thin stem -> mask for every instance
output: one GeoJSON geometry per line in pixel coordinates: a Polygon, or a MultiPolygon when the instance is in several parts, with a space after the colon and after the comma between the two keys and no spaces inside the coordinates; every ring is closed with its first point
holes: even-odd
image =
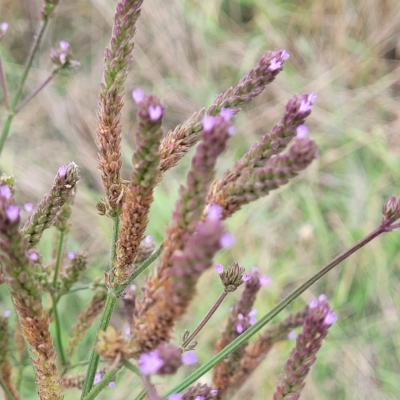
{"type": "Polygon", "coordinates": [[[138,376],[141,377],[142,375],[139,368],[127,360],[124,360],[122,363],[122,365],[138,376]]]}
{"type": "Polygon", "coordinates": [[[64,230],[60,231],[60,236],[57,251],[55,268],[54,269],[54,273],[52,285],[54,289],[56,289],[58,274],[61,263],[62,251],[63,251],[64,239],[65,235],[64,230]]]}
{"type": "Polygon", "coordinates": [[[158,258],[161,253],[162,247],[162,243],[150,256],[150,257],[145,260],[132,274],[128,279],[127,282],[113,289],[114,292],[117,296],[123,292],[127,287],[131,285],[134,280],[147,268],[158,258]]]}
{"type": "Polygon", "coordinates": [[[83,396],[83,400],[93,400],[115,377],[120,368],[116,367],[108,371],[103,377],[100,382],[93,387],[91,389],[89,393],[84,397],[83,396]]]}
{"type": "MultiPolygon", "coordinates": [[[[97,368],[99,360],[99,355],[96,350],[94,344],[90,355],[89,364],[86,375],[83,389],[81,399],[84,399],[86,395],[90,392],[93,387],[93,383],[97,368]]],[[[113,311],[116,303],[117,297],[115,293],[113,293],[111,289],[109,289],[107,295],[106,301],[100,321],[98,329],[99,330],[105,331],[109,324],[111,317],[113,311]]],[[[118,237],[119,227],[119,214],[113,218],[113,225],[111,242],[110,259],[110,270],[113,266],[116,255],[116,245],[118,237]]]]}
{"type": "Polygon", "coordinates": [[[48,17],[46,16],[41,22],[37,33],[34,38],[26,64],[14,97],[12,101],[9,109],[9,113],[4,126],[0,139],[0,157],[4,146],[5,142],[8,136],[15,113],[15,109],[20,100],[24,85],[30,70],[32,66],[33,60],[36,54],[40,44],[42,38],[48,24],[48,17]]]}
{"type": "Polygon", "coordinates": [[[60,374],[61,376],[65,375],[65,374],[68,370],[76,368],[76,367],[85,365],[89,364],[89,360],[85,360],[74,364],[69,365],[65,365],[61,373],[60,374]]]}
{"type": "Polygon", "coordinates": [[[135,399],[136,400],[143,400],[145,397],[147,392],[146,389],[143,389],[138,395],[135,399]]]}
{"type": "Polygon", "coordinates": [[[241,335],[229,344],[208,362],[202,366],[189,376],[182,383],[171,390],[167,395],[174,393],[178,393],[182,391],[197,380],[225,358],[236,350],[275,317],[315,282],[340,263],[382,233],[387,231],[387,227],[381,225],[353,246],[336,257],[308,280],[279,303],[268,313],[241,335]]]}
{"type": "Polygon", "coordinates": [[[62,333],[60,321],[57,308],[57,304],[55,303],[57,300],[54,295],[52,295],[52,299],[53,305],[52,309],[54,313],[55,327],[56,332],[55,333],[55,343],[58,350],[58,354],[60,358],[61,366],[65,366],[67,363],[62,343],[62,333]]]}
{"type": "Polygon", "coordinates": [[[9,109],[10,105],[9,106],[8,93],[7,84],[2,62],[1,57],[0,58],[0,86],[2,87],[3,93],[3,97],[6,108],[9,109]]]}
{"type": "Polygon", "coordinates": [[[188,338],[185,341],[182,345],[182,348],[184,348],[190,344],[192,340],[193,340],[206,324],[221,304],[225,298],[227,296],[228,292],[224,291],[219,297],[201,322],[188,338]]]}
{"type": "Polygon", "coordinates": [[[46,80],[33,91],[20,103],[18,105],[15,109],[14,114],[16,114],[22,110],[33,98],[37,96],[37,94],[45,88],[52,80],[60,68],[57,68],[46,80]]]}

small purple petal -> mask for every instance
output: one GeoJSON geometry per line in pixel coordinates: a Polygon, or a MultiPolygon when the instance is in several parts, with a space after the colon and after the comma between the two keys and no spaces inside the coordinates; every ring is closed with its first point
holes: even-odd
{"type": "Polygon", "coordinates": [[[16,222],[19,217],[19,212],[20,210],[18,206],[14,205],[9,205],[11,206],[7,207],[6,212],[7,217],[10,221],[11,222],[16,222]]]}
{"type": "Polygon", "coordinates": [[[144,240],[147,245],[151,245],[154,244],[154,241],[152,236],[151,235],[147,235],[144,240]]]}
{"type": "Polygon", "coordinates": [[[293,340],[296,339],[297,335],[295,331],[291,331],[290,333],[289,331],[288,338],[289,340],[293,340]]]}
{"type": "Polygon", "coordinates": [[[259,280],[260,285],[262,286],[266,286],[270,285],[271,281],[271,279],[266,275],[260,275],[259,280]]]}
{"type": "Polygon", "coordinates": [[[302,124],[298,126],[296,130],[296,137],[299,139],[303,139],[307,137],[308,135],[308,128],[303,124],[302,124]]]}
{"type": "Polygon", "coordinates": [[[161,106],[159,105],[156,106],[150,105],[148,109],[149,115],[151,121],[158,121],[161,117],[163,113],[163,110],[161,106]]]}
{"type": "Polygon", "coordinates": [[[131,330],[130,327],[126,327],[124,328],[124,332],[126,335],[130,335],[131,330]]]}
{"type": "Polygon", "coordinates": [[[271,71],[274,71],[280,69],[282,66],[282,62],[278,60],[275,58],[273,58],[270,63],[269,67],[267,68],[271,71]]]}
{"type": "Polygon", "coordinates": [[[62,40],[59,44],[60,48],[61,49],[66,51],[67,50],[70,48],[70,44],[66,41],[62,40]]]}
{"type": "Polygon", "coordinates": [[[38,254],[35,252],[33,252],[29,254],[29,259],[32,261],[37,261],[39,258],[38,254]]]}
{"type": "Polygon", "coordinates": [[[171,394],[168,398],[168,400],[181,400],[183,399],[182,395],[181,395],[177,393],[173,393],[175,394],[171,394]]]}
{"type": "Polygon", "coordinates": [[[215,117],[208,115],[207,115],[203,117],[202,122],[202,126],[204,131],[209,131],[214,128],[215,122],[215,117]]]}
{"type": "Polygon", "coordinates": [[[315,93],[311,93],[308,97],[308,101],[312,104],[317,100],[317,95],[315,93]]]}
{"type": "Polygon", "coordinates": [[[95,385],[99,383],[100,382],[102,378],[102,374],[100,373],[96,373],[95,375],[93,384],[95,385]]]}
{"type": "Polygon", "coordinates": [[[205,400],[205,397],[203,396],[196,396],[194,400],[205,400]]]}
{"type": "Polygon", "coordinates": [[[1,30],[3,35],[5,34],[8,29],[9,26],[7,22],[3,22],[2,24],[1,22],[0,29],[1,30]]]}
{"type": "Polygon", "coordinates": [[[239,313],[237,317],[238,320],[243,320],[244,318],[243,314],[239,313]]]}
{"type": "Polygon", "coordinates": [[[300,106],[298,112],[301,113],[305,113],[311,111],[312,107],[312,103],[308,99],[303,99],[300,104],[300,106]]]}
{"type": "Polygon", "coordinates": [[[253,309],[249,312],[248,316],[250,317],[254,317],[257,313],[257,309],[253,309]]]}
{"type": "Polygon", "coordinates": [[[75,253],[73,252],[68,252],[67,257],[69,258],[67,259],[73,260],[75,257],[75,253]]]}
{"type": "Polygon", "coordinates": [[[61,166],[58,170],[58,175],[59,177],[63,177],[65,176],[67,171],[67,167],[65,166],[61,166]]]}
{"type": "Polygon", "coordinates": [[[259,270],[258,267],[253,266],[252,269],[252,274],[258,273],[259,270]]]}
{"type": "Polygon", "coordinates": [[[219,205],[215,204],[211,204],[208,208],[208,212],[207,217],[208,220],[213,221],[220,220],[222,216],[222,209],[219,205]]]}
{"type": "Polygon", "coordinates": [[[11,313],[11,311],[10,310],[6,310],[4,313],[4,317],[6,318],[10,317],[11,313]]]}
{"type": "Polygon", "coordinates": [[[245,274],[247,273],[243,274],[242,279],[243,282],[246,282],[251,279],[251,275],[249,274],[245,274]]]}
{"type": "Polygon", "coordinates": [[[234,126],[232,126],[228,128],[228,133],[231,137],[232,136],[234,135],[236,130],[234,126]]]}
{"type": "Polygon", "coordinates": [[[243,333],[244,329],[242,323],[241,325],[240,323],[236,325],[236,332],[239,334],[243,333]]]}
{"type": "Polygon", "coordinates": [[[139,362],[139,367],[142,373],[146,375],[153,374],[154,374],[163,366],[165,362],[159,356],[157,352],[158,351],[153,351],[147,354],[145,353],[140,355],[139,362]]]}
{"type": "Polygon", "coordinates": [[[115,387],[115,383],[116,382],[113,381],[109,382],[108,387],[110,388],[114,388],[115,387]]]}
{"type": "Polygon", "coordinates": [[[318,301],[317,299],[313,299],[309,304],[309,308],[313,309],[317,307],[318,305],[318,301]]]}
{"type": "Polygon", "coordinates": [[[220,275],[223,273],[224,269],[222,265],[220,264],[216,264],[214,268],[215,268],[216,272],[220,275]]]}
{"type": "Polygon", "coordinates": [[[286,50],[282,50],[281,54],[281,58],[286,61],[288,58],[289,60],[290,55],[286,50]]]}
{"type": "Polygon", "coordinates": [[[132,97],[134,101],[138,104],[142,102],[144,98],[144,91],[142,89],[138,88],[137,88],[132,91],[132,97]]]}
{"type": "Polygon", "coordinates": [[[331,325],[337,321],[337,315],[333,312],[328,312],[324,319],[324,324],[327,325],[331,325]]]}
{"type": "Polygon", "coordinates": [[[226,233],[224,234],[223,234],[220,240],[220,243],[223,248],[227,248],[231,247],[234,243],[234,239],[233,236],[227,233],[226,233]]]}
{"type": "Polygon", "coordinates": [[[216,389],[214,389],[210,391],[210,393],[212,396],[216,396],[218,394],[218,390],[216,389]]]}
{"type": "Polygon", "coordinates": [[[228,108],[222,108],[220,114],[220,115],[225,121],[229,121],[232,118],[233,114],[233,110],[228,108]]]}
{"type": "Polygon", "coordinates": [[[0,187],[0,195],[5,198],[8,199],[11,197],[11,190],[9,186],[7,185],[3,185],[1,186],[0,187]]]}
{"type": "Polygon", "coordinates": [[[31,203],[25,203],[24,206],[25,211],[30,212],[33,210],[33,204],[31,203]]]}
{"type": "Polygon", "coordinates": [[[59,58],[59,60],[61,64],[65,64],[67,59],[67,55],[64,53],[60,53],[59,58]]]}
{"type": "Polygon", "coordinates": [[[250,325],[254,325],[257,321],[258,320],[254,317],[250,317],[249,320],[250,325]]]}
{"type": "Polygon", "coordinates": [[[198,362],[197,356],[195,355],[194,351],[189,351],[183,353],[181,358],[184,365],[190,365],[194,364],[198,362]]]}
{"type": "Polygon", "coordinates": [[[318,298],[319,302],[323,302],[327,301],[327,296],[325,294],[321,294],[318,298]]]}

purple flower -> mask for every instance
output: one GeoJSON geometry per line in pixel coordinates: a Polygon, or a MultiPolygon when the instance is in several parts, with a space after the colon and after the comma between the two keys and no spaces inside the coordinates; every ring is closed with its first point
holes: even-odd
{"type": "Polygon", "coordinates": [[[224,118],[225,121],[229,121],[232,118],[233,114],[233,110],[228,108],[222,108],[220,114],[220,116],[224,118]]]}
{"type": "Polygon", "coordinates": [[[60,41],[59,45],[61,50],[68,51],[70,47],[70,45],[67,41],[61,40],[63,41],[60,41]]]}
{"type": "Polygon", "coordinates": [[[171,394],[168,398],[168,400],[181,400],[183,399],[182,395],[181,395],[177,393],[173,393],[175,394],[171,394]]]}
{"type": "Polygon", "coordinates": [[[205,131],[209,131],[214,127],[215,123],[215,119],[214,117],[209,115],[205,115],[202,120],[202,124],[204,132],[205,131]]]}
{"type": "Polygon", "coordinates": [[[102,378],[102,374],[100,373],[96,373],[95,375],[93,384],[95,385],[99,383],[100,382],[102,378]]]}
{"type": "Polygon", "coordinates": [[[270,63],[269,67],[267,68],[271,71],[274,71],[282,67],[282,62],[278,60],[275,58],[273,58],[270,63]]]}
{"type": "Polygon", "coordinates": [[[147,235],[144,239],[145,243],[148,245],[152,245],[154,242],[153,237],[151,235],[147,235]]]}
{"type": "Polygon", "coordinates": [[[234,243],[234,239],[233,236],[227,233],[226,233],[224,234],[223,234],[220,240],[220,243],[223,248],[227,248],[231,247],[234,243]]]}
{"type": "Polygon", "coordinates": [[[218,390],[216,389],[214,389],[210,391],[210,393],[212,396],[216,396],[218,394],[218,390]]]}
{"type": "Polygon", "coordinates": [[[318,298],[319,301],[322,302],[327,301],[327,296],[325,294],[321,294],[318,298]]]}
{"type": "Polygon", "coordinates": [[[114,388],[115,386],[115,382],[114,381],[110,381],[108,385],[109,388],[114,388]]]}
{"type": "Polygon", "coordinates": [[[312,104],[316,101],[317,97],[318,96],[314,93],[311,93],[308,97],[308,101],[312,104]]]}
{"type": "Polygon", "coordinates": [[[142,102],[144,98],[144,91],[142,89],[138,88],[137,88],[132,91],[132,97],[134,101],[138,104],[142,102]]]}
{"type": "Polygon", "coordinates": [[[160,358],[157,351],[153,351],[151,352],[146,354],[146,353],[141,354],[139,360],[139,367],[142,373],[146,375],[154,374],[163,366],[165,362],[160,358]]]}
{"type": "Polygon", "coordinates": [[[318,305],[318,301],[317,299],[313,299],[309,304],[309,308],[312,309],[316,308],[318,305]]]}
{"type": "Polygon", "coordinates": [[[288,58],[289,60],[290,55],[289,54],[286,50],[282,50],[281,55],[282,59],[286,61],[288,58]]]}
{"type": "Polygon", "coordinates": [[[194,400],[205,400],[205,397],[203,396],[196,396],[194,400]]]}
{"type": "Polygon", "coordinates": [[[29,203],[25,203],[24,206],[25,211],[30,212],[33,210],[33,204],[28,202],[29,203]]]}
{"type": "Polygon", "coordinates": [[[68,252],[68,256],[67,254],[68,259],[73,260],[75,257],[75,253],[73,252],[68,252]]]}
{"type": "Polygon", "coordinates": [[[38,253],[34,252],[31,252],[29,255],[29,259],[32,261],[37,261],[39,258],[38,253]]]}
{"type": "Polygon", "coordinates": [[[324,324],[327,325],[331,325],[337,321],[337,317],[335,313],[333,312],[328,312],[324,319],[324,324]]]}
{"type": "Polygon", "coordinates": [[[296,130],[296,137],[299,139],[303,139],[307,137],[308,135],[308,131],[307,127],[303,124],[302,124],[298,126],[296,130]]]}
{"type": "Polygon", "coordinates": [[[10,317],[11,313],[11,311],[10,310],[6,310],[4,313],[4,317],[6,318],[10,317]]]}
{"type": "Polygon", "coordinates": [[[160,119],[163,113],[163,110],[161,106],[160,105],[154,106],[155,105],[150,105],[148,109],[149,115],[151,121],[156,121],[160,119]]]}
{"type": "Polygon", "coordinates": [[[2,24],[1,22],[0,28],[2,35],[6,35],[5,34],[7,31],[9,26],[7,22],[3,22],[2,24]]]}
{"type": "Polygon", "coordinates": [[[297,335],[295,331],[291,331],[290,333],[289,331],[288,338],[289,340],[293,340],[296,339],[297,335]]]}
{"type": "Polygon", "coordinates": [[[4,185],[0,186],[0,195],[5,198],[8,199],[11,197],[11,190],[8,185],[4,185]]]}
{"type": "Polygon", "coordinates": [[[228,133],[230,136],[234,135],[234,134],[236,130],[234,126],[230,126],[228,129],[228,133]]]}
{"type": "Polygon", "coordinates": [[[189,351],[183,353],[181,358],[184,365],[190,365],[194,364],[198,362],[197,356],[195,355],[194,351],[189,351]]]}
{"type": "Polygon", "coordinates": [[[257,310],[255,309],[254,309],[250,311],[248,315],[249,319],[249,321],[250,325],[254,325],[257,321],[256,317],[254,316],[257,314],[257,310]]]}
{"type": "Polygon", "coordinates": [[[67,171],[67,167],[65,166],[61,166],[58,170],[58,175],[59,177],[63,177],[65,176],[67,171]]]}
{"type": "Polygon", "coordinates": [[[216,272],[220,275],[224,272],[224,269],[222,265],[220,264],[216,264],[214,268],[215,268],[216,272]]]}
{"type": "Polygon", "coordinates": [[[244,282],[246,282],[251,279],[251,275],[246,273],[244,275],[243,273],[242,280],[244,282]]]}
{"type": "Polygon", "coordinates": [[[7,217],[10,221],[11,222],[15,222],[18,220],[19,216],[19,207],[15,205],[11,205],[7,207],[6,212],[7,217]]]}
{"type": "Polygon", "coordinates": [[[261,286],[267,286],[271,283],[271,279],[266,275],[260,275],[259,277],[259,281],[261,286]]]}
{"type": "Polygon", "coordinates": [[[221,219],[222,213],[222,209],[219,205],[215,204],[211,204],[208,208],[208,212],[207,216],[208,220],[213,221],[215,221],[221,219]]]}

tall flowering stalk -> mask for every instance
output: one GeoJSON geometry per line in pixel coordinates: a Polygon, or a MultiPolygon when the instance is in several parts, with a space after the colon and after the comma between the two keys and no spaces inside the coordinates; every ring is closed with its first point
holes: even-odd
{"type": "Polygon", "coordinates": [[[120,170],[122,164],[120,144],[122,127],[121,122],[121,113],[123,105],[122,98],[124,94],[124,86],[129,66],[132,60],[132,51],[134,46],[133,37],[136,31],[136,22],[140,15],[143,0],[120,0],[117,4],[110,47],[105,52],[103,80],[100,90],[100,97],[97,115],[97,143],[99,150],[98,163],[109,204],[112,210],[121,208],[123,192],[121,184],[120,170]]]}
{"type": "Polygon", "coordinates": [[[243,77],[240,80],[236,86],[229,89],[216,97],[212,105],[195,113],[186,121],[167,133],[161,144],[160,150],[161,158],[161,164],[160,168],[161,174],[176,165],[192,146],[200,140],[201,124],[202,118],[206,115],[215,116],[219,114],[222,109],[230,109],[233,114],[237,113],[242,105],[249,102],[264,91],[265,87],[274,80],[283,67],[284,62],[289,58],[289,54],[284,50],[276,50],[272,51],[267,51],[259,60],[256,66],[252,69],[243,77]]]}
{"type": "Polygon", "coordinates": [[[7,186],[0,186],[0,260],[3,265],[10,292],[21,326],[23,336],[31,347],[31,357],[36,375],[36,380],[39,396],[43,400],[53,400],[62,399],[56,365],[56,357],[49,329],[49,317],[42,305],[41,290],[35,276],[33,265],[27,254],[28,240],[19,232],[19,207],[14,204],[10,190],[7,186]]]}
{"type": "Polygon", "coordinates": [[[161,124],[162,122],[163,108],[154,96],[144,96],[143,91],[139,89],[133,92],[139,107],[138,116],[139,126],[136,136],[136,144],[137,148],[133,156],[134,169],[130,183],[126,190],[121,216],[121,225],[116,250],[116,258],[111,279],[113,284],[123,284],[134,269],[133,263],[138,255],[139,250],[148,221],[148,215],[153,198],[153,190],[155,186],[158,173],[159,158],[159,146],[162,134],[161,124]]]}
{"type": "Polygon", "coordinates": [[[221,238],[224,232],[219,218],[209,218],[204,223],[199,225],[199,221],[205,204],[205,198],[210,184],[214,176],[214,169],[217,158],[225,148],[229,136],[230,127],[229,120],[231,113],[226,111],[222,117],[204,117],[202,140],[192,161],[192,166],[187,178],[186,186],[180,189],[180,197],[175,207],[172,220],[166,231],[163,250],[160,259],[160,263],[154,276],[148,279],[144,291],[144,299],[136,304],[138,316],[134,320],[132,327],[132,344],[137,354],[154,349],[159,343],[168,339],[171,335],[171,331],[174,323],[183,313],[194,294],[194,287],[200,274],[210,266],[214,254],[221,246],[221,238]]]}

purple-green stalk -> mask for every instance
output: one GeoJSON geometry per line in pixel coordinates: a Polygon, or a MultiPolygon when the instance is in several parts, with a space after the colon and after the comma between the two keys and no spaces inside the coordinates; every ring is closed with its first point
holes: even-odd
{"type": "Polygon", "coordinates": [[[259,60],[257,64],[249,73],[242,77],[236,86],[229,89],[216,97],[212,105],[208,108],[195,113],[186,121],[167,133],[161,144],[160,150],[161,156],[160,181],[163,173],[177,164],[193,145],[199,141],[201,137],[200,133],[202,128],[201,121],[205,115],[217,116],[222,109],[231,109],[234,114],[240,111],[239,106],[249,102],[264,91],[265,87],[274,80],[278,73],[282,70],[284,62],[289,58],[289,54],[284,50],[276,50],[272,51],[267,51],[259,60]]]}
{"type": "Polygon", "coordinates": [[[50,228],[55,222],[55,218],[57,214],[68,200],[70,199],[74,191],[74,189],[79,179],[79,170],[76,164],[72,162],[68,164],[60,167],[57,174],[52,188],[49,194],[45,195],[42,199],[34,213],[31,216],[22,229],[22,235],[26,237],[28,248],[34,247],[39,241],[45,229],[50,228]]]}
{"type": "Polygon", "coordinates": [[[159,161],[159,147],[162,135],[162,125],[163,108],[160,104],[158,99],[153,96],[144,96],[141,90],[136,88],[136,95],[141,94],[138,103],[139,108],[138,112],[139,128],[135,136],[136,140],[136,150],[133,156],[133,162],[134,168],[129,186],[126,188],[120,221],[121,226],[116,247],[116,259],[111,272],[111,283],[119,285],[126,283],[127,279],[135,269],[134,263],[138,254],[148,222],[148,216],[153,197],[153,191],[157,181],[159,161]]]}
{"type": "Polygon", "coordinates": [[[274,400],[281,400],[285,399],[296,400],[300,397],[300,393],[305,384],[305,379],[311,367],[316,362],[316,355],[320,348],[326,336],[331,325],[336,321],[337,317],[332,311],[324,295],[321,295],[318,300],[314,300],[310,303],[308,308],[309,312],[304,322],[303,331],[298,335],[295,347],[292,351],[281,376],[273,397],[274,400]]]}
{"type": "Polygon", "coordinates": [[[40,286],[36,279],[33,264],[27,254],[27,240],[18,229],[20,220],[19,209],[14,203],[8,186],[0,186],[0,261],[4,266],[4,270],[12,299],[21,327],[23,336],[32,348],[30,353],[36,376],[36,382],[40,399],[45,400],[49,399],[60,400],[64,397],[60,393],[60,387],[56,365],[56,357],[49,329],[49,316],[42,304],[42,295],[40,286]]]}
{"type": "Polygon", "coordinates": [[[110,207],[114,210],[118,210],[122,204],[123,191],[121,182],[120,173],[122,162],[120,145],[121,141],[121,112],[123,104],[124,86],[129,66],[132,60],[132,53],[134,45],[133,38],[136,31],[136,23],[140,15],[143,0],[120,0],[117,5],[114,21],[110,47],[105,50],[103,81],[101,85],[99,104],[97,114],[97,143],[99,150],[98,165],[110,207]]]}

